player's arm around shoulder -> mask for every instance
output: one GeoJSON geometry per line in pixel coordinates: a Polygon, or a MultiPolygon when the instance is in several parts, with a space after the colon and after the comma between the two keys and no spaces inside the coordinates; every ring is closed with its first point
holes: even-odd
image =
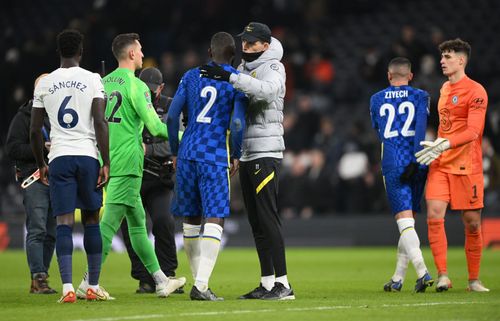
{"type": "Polygon", "coordinates": [[[252,71],[249,75],[242,73],[232,73],[230,77],[230,82],[236,89],[240,90],[246,94],[252,96],[253,99],[270,103],[278,98],[279,94],[285,92],[285,87],[286,75],[284,66],[281,62],[272,60],[261,67],[263,69],[258,71],[258,77],[253,77],[252,74],[257,71],[252,71]]]}

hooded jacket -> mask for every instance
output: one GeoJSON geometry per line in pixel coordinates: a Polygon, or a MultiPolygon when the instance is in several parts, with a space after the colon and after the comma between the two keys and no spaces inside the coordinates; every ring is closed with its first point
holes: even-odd
{"type": "MultiPolygon", "coordinates": [[[[29,100],[22,105],[12,120],[9,127],[5,148],[6,153],[11,159],[15,161],[17,174],[21,180],[29,176],[38,169],[30,144],[30,127],[32,104],[32,100],[29,100]]],[[[47,121],[45,121],[44,127],[48,129],[47,121]]],[[[44,150],[45,157],[47,153],[45,149],[44,150]]]]}
{"type": "Polygon", "coordinates": [[[284,132],[283,125],[283,105],[286,89],[285,85],[286,77],[284,66],[280,61],[283,56],[283,47],[279,41],[272,36],[269,48],[257,59],[251,62],[243,62],[238,69],[242,72],[238,74],[233,73],[230,77],[230,83],[237,89],[243,92],[248,96],[250,100],[247,112],[246,126],[242,148],[243,152],[240,160],[247,161],[265,157],[283,158],[283,151],[285,147],[283,136],[284,132]]]}

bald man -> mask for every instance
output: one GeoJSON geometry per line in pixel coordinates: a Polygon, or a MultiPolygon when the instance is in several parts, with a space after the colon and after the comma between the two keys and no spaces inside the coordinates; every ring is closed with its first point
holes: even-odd
{"type": "MultiPolygon", "coordinates": [[[[39,180],[29,179],[31,175],[37,171],[37,165],[30,146],[30,122],[32,107],[32,99],[22,105],[12,120],[9,128],[6,146],[8,156],[15,161],[16,179],[22,185],[23,201],[26,213],[26,253],[31,276],[31,282],[30,293],[37,294],[53,294],[57,292],[48,286],[48,272],[55,245],[55,230],[56,224],[55,219],[52,215],[49,196],[49,187],[43,184],[39,180]]],[[[50,147],[49,134],[50,126],[46,120],[43,129],[45,144],[45,158],[47,155],[50,147]]],[[[41,78],[48,74],[42,74],[35,80],[35,88],[41,78]]]]}

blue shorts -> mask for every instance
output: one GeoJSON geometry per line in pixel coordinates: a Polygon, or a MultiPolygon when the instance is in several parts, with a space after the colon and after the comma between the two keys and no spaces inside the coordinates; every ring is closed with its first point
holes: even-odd
{"type": "Polygon", "coordinates": [[[176,183],[174,191],[174,197],[171,208],[172,213],[177,216],[199,216],[221,218],[228,217],[230,212],[229,183],[228,167],[219,166],[205,163],[182,159],[178,159],[176,173],[176,183]]]}
{"type": "Polygon", "coordinates": [[[416,212],[420,212],[420,204],[424,189],[427,176],[427,169],[420,168],[417,173],[408,184],[401,183],[400,178],[401,174],[404,172],[405,168],[401,167],[389,171],[385,173],[384,178],[385,186],[389,204],[392,212],[395,215],[400,212],[406,210],[411,210],[416,212]]]}
{"type": "Polygon", "coordinates": [[[97,210],[102,206],[102,189],[96,190],[99,173],[100,165],[97,159],[87,156],[60,156],[51,161],[49,165],[49,182],[51,203],[54,217],[55,216],[71,213],[77,208],[90,211],[97,210]]]}

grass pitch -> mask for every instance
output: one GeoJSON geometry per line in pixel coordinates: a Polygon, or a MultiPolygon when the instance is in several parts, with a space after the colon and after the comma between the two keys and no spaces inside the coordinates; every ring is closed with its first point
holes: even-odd
{"type": "MultiPolygon", "coordinates": [[[[419,320],[453,321],[478,320],[500,320],[500,251],[484,250],[480,279],[492,291],[488,293],[469,293],[465,291],[467,280],[465,256],[462,248],[451,248],[448,255],[449,272],[454,287],[446,293],[436,293],[434,287],[416,295],[412,292],[416,278],[413,268],[409,269],[402,293],[384,293],[382,287],[394,272],[396,248],[288,248],[287,253],[289,279],[295,291],[296,300],[285,302],[247,301],[235,300],[238,296],[256,287],[259,280],[259,269],[255,249],[229,249],[221,251],[210,285],[214,292],[225,298],[225,302],[194,302],[189,300],[189,292],[193,281],[189,278],[183,295],[174,294],[166,299],[159,299],[154,295],[134,294],[138,282],[130,278],[130,264],[126,254],[111,254],[103,268],[100,282],[117,300],[106,302],[91,302],[79,301],[74,304],[56,304],[59,295],[29,295],[29,274],[24,251],[9,251],[0,254],[0,320],[114,321],[125,320],[259,320],[287,321],[304,320],[419,320]]],[[[74,285],[78,286],[85,264],[85,255],[81,252],[75,252],[73,268],[74,274],[74,285]]],[[[60,292],[61,286],[55,255],[50,272],[50,285],[60,292]]],[[[178,275],[189,276],[189,270],[184,252],[180,252],[178,275]]],[[[431,274],[437,277],[429,249],[424,249],[424,255],[431,274]]]]}

